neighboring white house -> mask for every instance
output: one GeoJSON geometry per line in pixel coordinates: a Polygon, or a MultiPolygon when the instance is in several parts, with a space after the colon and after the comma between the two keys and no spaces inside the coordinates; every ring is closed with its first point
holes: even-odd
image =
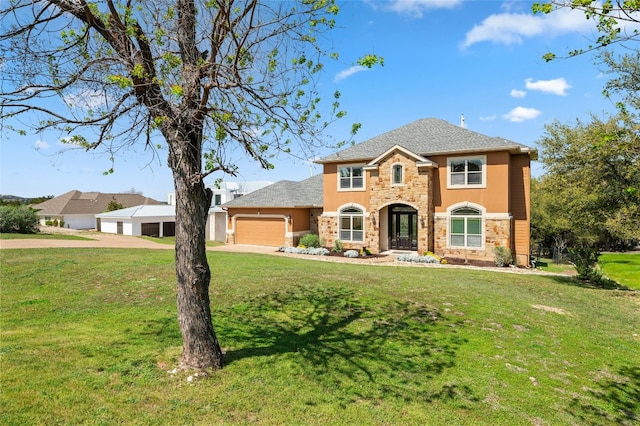
{"type": "MultiPolygon", "coordinates": [[[[145,236],[164,237],[175,236],[175,205],[142,205],[95,215],[99,232],[136,236],[145,236]]],[[[226,237],[226,214],[221,208],[211,208],[207,220],[206,239],[224,242],[226,237]]]]}
{"type": "Polygon", "coordinates": [[[140,194],[128,193],[116,193],[82,192],[73,190],[66,193],[38,204],[29,206],[36,210],[41,225],[54,224],[58,226],[75,229],[96,229],[97,227],[95,215],[106,211],[110,203],[114,202],[127,207],[143,205],[165,205],[163,203],[140,194]]]}
{"type": "MultiPolygon", "coordinates": [[[[270,185],[274,183],[271,181],[261,181],[232,182],[226,181],[220,182],[219,185],[209,185],[213,192],[212,207],[220,205],[247,194],[270,185]]],[[[168,193],[168,204],[175,205],[175,192],[168,193]]]]}

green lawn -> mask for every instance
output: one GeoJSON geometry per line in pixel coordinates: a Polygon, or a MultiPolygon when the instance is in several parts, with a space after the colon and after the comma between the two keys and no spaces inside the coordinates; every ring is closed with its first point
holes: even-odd
{"type": "Polygon", "coordinates": [[[214,324],[227,358],[225,369],[190,380],[190,372],[173,373],[182,345],[176,319],[174,257],[172,251],[101,249],[0,250],[0,363],[2,425],[48,424],[178,424],[201,425],[220,424],[427,425],[631,425],[640,423],[640,337],[639,292],[583,288],[569,278],[438,268],[378,266],[329,263],[266,255],[210,252],[214,324]]]}
{"type": "Polygon", "coordinates": [[[25,239],[43,239],[66,240],[82,240],[89,241],[93,240],[93,239],[71,234],[55,233],[52,234],[46,233],[24,234],[14,233],[0,233],[0,240],[25,239]]]}
{"type": "Polygon", "coordinates": [[[617,282],[630,288],[640,290],[640,254],[618,253],[604,253],[599,258],[599,265],[604,275],[617,282]]]}

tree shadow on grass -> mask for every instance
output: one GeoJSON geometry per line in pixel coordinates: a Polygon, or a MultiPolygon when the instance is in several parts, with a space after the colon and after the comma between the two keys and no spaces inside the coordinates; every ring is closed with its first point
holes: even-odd
{"type": "Polygon", "coordinates": [[[218,330],[233,347],[227,349],[225,363],[232,364],[246,358],[281,356],[294,356],[306,377],[310,377],[330,389],[342,389],[344,394],[361,398],[379,398],[390,395],[409,400],[429,400],[459,397],[469,400],[475,400],[470,389],[449,384],[438,391],[424,384],[454,365],[457,349],[465,341],[456,334],[462,323],[446,319],[434,308],[416,303],[396,301],[382,304],[373,300],[358,299],[351,290],[340,288],[301,287],[293,290],[253,297],[215,314],[218,330]]]}
{"type": "Polygon", "coordinates": [[[603,378],[597,383],[599,389],[587,389],[585,395],[579,395],[574,398],[568,410],[573,417],[579,420],[580,424],[591,425],[614,424],[628,426],[640,424],[640,365],[624,366],[615,374],[603,374],[603,378]]]}
{"type": "Polygon", "coordinates": [[[634,291],[634,290],[609,279],[604,279],[600,282],[596,284],[598,285],[589,282],[580,280],[576,277],[562,276],[551,276],[552,279],[560,284],[577,287],[599,290],[611,290],[630,291],[634,291]]]}

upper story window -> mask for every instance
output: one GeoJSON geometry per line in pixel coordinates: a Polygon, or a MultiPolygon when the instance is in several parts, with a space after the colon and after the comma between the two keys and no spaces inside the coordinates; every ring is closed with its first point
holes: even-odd
{"type": "Polygon", "coordinates": [[[214,197],[214,204],[217,206],[222,204],[222,199],[221,194],[215,194],[214,197]]]}
{"type": "Polygon", "coordinates": [[[399,164],[395,164],[392,168],[392,184],[395,185],[400,185],[404,183],[404,169],[403,165],[399,164]]]}
{"type": "Polygon", "coordinates": [[[339,189],[343,190],[354,189],[364,189],[364,171],[362,166],[339,166],[339,189]]]}
{"type": "Polygon", "coordinates": [[[448,159],[448,188],[478,187],[482,188],[486,187],[486,156],[476,156],[474,157],[456,157],[448,159]]]}

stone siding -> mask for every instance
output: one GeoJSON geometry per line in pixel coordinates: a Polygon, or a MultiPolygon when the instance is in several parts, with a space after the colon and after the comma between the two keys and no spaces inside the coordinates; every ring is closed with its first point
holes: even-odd
{"type": "Polygon", "coordinates": [[[435,224],[435,236],[434,253],[445,258],[465,258],[473,260],[493,261],[495,258],[494,251],[494,247],[501,246],[511,249],[512,242],[510,237],[511,229],[511,219],[494,219],[488,218],[484,220],[485,228],[485,232],[484,249],[470,250],[447,247],[447,239],[449,219],[444,217],[439,217],[434,220],[435,224]]]}

